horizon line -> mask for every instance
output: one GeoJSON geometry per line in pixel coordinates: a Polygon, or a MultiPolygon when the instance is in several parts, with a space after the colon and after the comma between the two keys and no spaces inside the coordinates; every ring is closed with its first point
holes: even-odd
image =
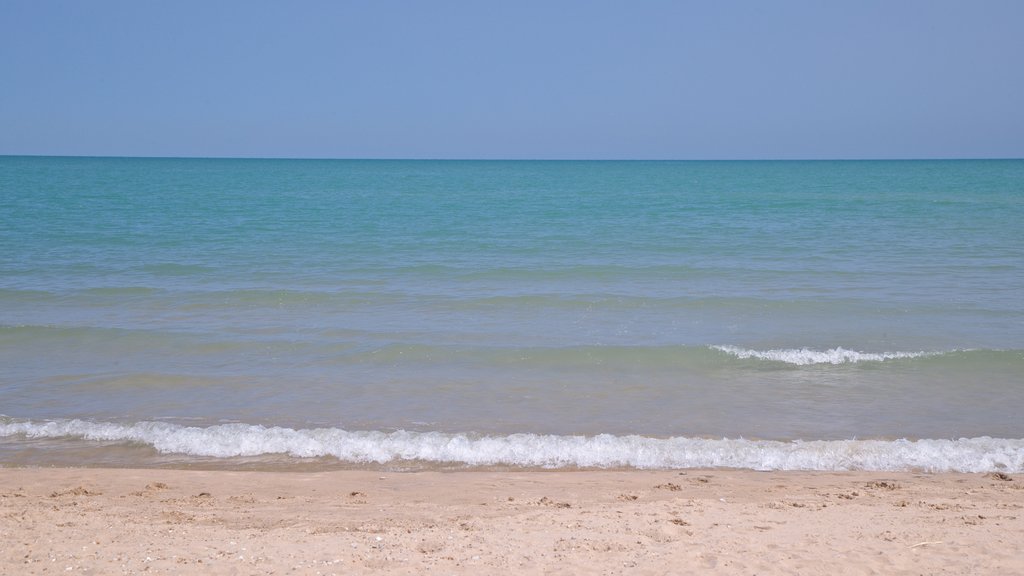
{"type": "Polygon", "coordinates": [[[774,158],[770,157],[754,158],[562,158],[465,157],[364,157],[360,156],[344,157],[318,156],[218,156],[160,155],[34,154],[4,154],[0,153],[0,157],[13,158],[69,158],[92,159],[142,159],[165,160],[305,160],[328,161],[418,161],[441,162],[445,161],[462,162],[483,161],[504,162],[698,162],[806,162],[911,161],[951,161],[990,160],[995,161],[1024,160],[1024,157],[989,157],[975,156],[953,157],[846,157],[824,158],[774,158]]]}

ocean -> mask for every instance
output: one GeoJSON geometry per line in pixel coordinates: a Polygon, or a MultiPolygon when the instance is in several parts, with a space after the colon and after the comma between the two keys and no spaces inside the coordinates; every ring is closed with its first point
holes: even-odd
{"type": "Polygon", "coordinates": [[[822,470],[1024,471],[1024,160],[876,161],[411,161],[0,157],[0,465],[328,468],[677,468],[704,467],[822,470]]]}

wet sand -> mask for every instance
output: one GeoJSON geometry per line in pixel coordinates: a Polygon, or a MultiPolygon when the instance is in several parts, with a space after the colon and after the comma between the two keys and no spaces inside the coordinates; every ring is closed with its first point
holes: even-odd
{"type": "Polygon", "coordinates": [[[480,471],[389,473],[362,471],[299,473],[144,469],[0,468],[0,574],[547,574],[868,574],[1023,574],[1024,566],[1024,476],[965,474],[760,472],[742,471],[480,471]]]}

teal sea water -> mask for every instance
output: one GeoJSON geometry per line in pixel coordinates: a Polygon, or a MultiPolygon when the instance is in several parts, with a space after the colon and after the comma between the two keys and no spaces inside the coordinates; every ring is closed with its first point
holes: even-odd
{"type": "Polygon", "coordinates": [[[246,160],[0,157],[0,458],[5,464],[222,465],[553,466],[653,467],[728,466],[762,469],[1024,470],[1024,161],[625,162],[246,160]]]}

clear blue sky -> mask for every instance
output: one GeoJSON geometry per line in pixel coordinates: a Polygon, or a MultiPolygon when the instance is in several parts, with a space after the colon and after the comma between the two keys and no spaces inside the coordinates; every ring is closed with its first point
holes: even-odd
{"type": "Polygon", "coordinates": [[[385,158],[868,158],[1024,157],[1024,1],[867,0],[577,1],[265,1],[3,0],[0,4],[0,154],[385,158]]]}

